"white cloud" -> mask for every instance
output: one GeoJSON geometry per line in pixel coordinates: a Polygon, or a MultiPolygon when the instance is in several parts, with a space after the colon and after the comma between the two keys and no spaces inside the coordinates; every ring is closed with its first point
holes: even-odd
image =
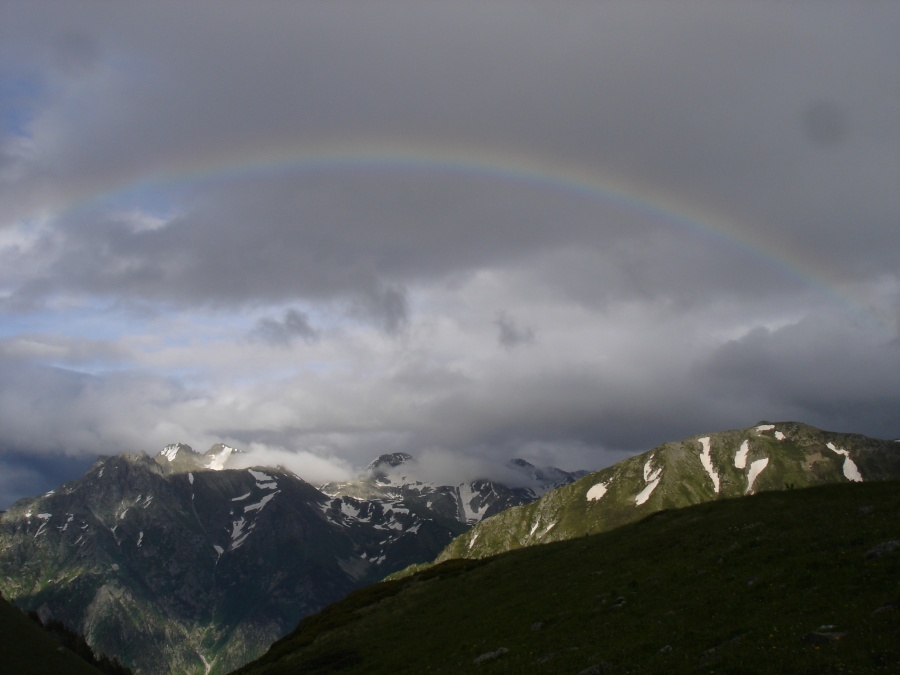
{"type": "Polygon", "coordinates": [[[330,481],[345,480],[355,476],[352,466],[345,460],[335,457],[321,456],[306,450],[289,450],[285,448],[258,443],[251,443],[245,453],[234,456],[229,468],[243,468],[259,466],[283,467],[297,475],[307,482],[317,486],[330,481]]]}

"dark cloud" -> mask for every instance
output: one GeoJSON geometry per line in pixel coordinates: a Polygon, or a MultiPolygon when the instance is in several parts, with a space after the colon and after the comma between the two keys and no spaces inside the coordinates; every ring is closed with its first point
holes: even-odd
{"type": "Polygon", "coordinates": [[[354,299],[350,311],[351,315],[372,323],[388,334],[397,336],[408,326],[409,312],[407,293],[405,288],[376,281],[371,287],[361,291],[354,299]]]}
{"type": "Polygon", "coordinates": [[[858,327],[826,319],[811,318],[779,330],[755,329],[740,339],[726,343],[710,356],[698,375],[721,404],[745,405],[750,401],[758,409],[766,409],[764,417],[788,411],[797,419],[836,430],[852,431],[854,426],[865,427],[874,436],[893,437],[897,433],[892,411],[900,407],[900,344],[875,341],[858,327]]]}
{"type": "Polygon", "coordinates": [[[305,313],[295,309],[287,309],[281,320],[265,317],[258,320],[255,328],[251,333],[252,338],[262,340],[275,346],[289,347],[297,338],[309,343],[319,339],[319,333],[310,323],[308,317],[305,313]]]}
{"type": "Polygon", "coordinates": [[[26,452],[21,453],[12,451],[8,448],[3,448],[0,452],[0,508],[6,508],[18,499],[39,495],[54,489],[59,485],[80,475],[89,468],[90,464],[94,461],[94,457],[56,455],[48,457],[26,452]]]}
{"type": "Polygon", "coordinates": [[[535,338],[534,330],[528,326],[520,325],[511,317],[504,312],[499,312],[494,322],[498,329],[497,339],[499,344],[506,349],[511,349],[534,342],[535,338]]]}

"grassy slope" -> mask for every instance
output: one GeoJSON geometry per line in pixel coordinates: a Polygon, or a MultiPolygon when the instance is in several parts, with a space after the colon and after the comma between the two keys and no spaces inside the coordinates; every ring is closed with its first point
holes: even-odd
{"type": "Polygon", "coordinates": [[[415,576],[368,587],[300,623],[296,631],[274,645],[263,659],[240,670],[245,673],[578,673],[595,665],[614,673],[839,673],[898,672],[900,659],[900,548],[877,555],[872,548],[900,539],[900,482],[835,485],[766,493],[658,513],[638,522],[601,534],[517,550],[484,560],[452,560],[415,576]],[[801,638],[828,623],[847,634],[834,642],[807,644],[801,638]],[[502,657],[475,665],[474,658],[503,647],[509,650],[502,657]]]}
{"type": "MultiPolygon", "coordinates": [[[[525,506],[512,508],[482,522],[450,543],[436,558],[436,563],[455,558],[480,558],[522,547],[599,533],[641,519],[654,512],[719,499],[744,495],[747,491],[750,462],[765,458],[769,463],[753,484],[753,492],[779,490],[787,484],[804,487],[826,483],[848,483],[843,471],[844,457],[827,448],[829,442],[850,452],[867,481],[900,479],[900,444],[858,435],[827,432],[797,422],[780,422],[761,432],[757,427],[695,436],[676,442],[665,443],[645,453],[630,458],[549,493],[539,500],[525,506]],[[711,460],[721,481],[720,493],[715,493],[712,481],[701,463],[702,437],[711,438],[711,460]],[[637,505],[634,498],[646,488],[645,471],[649,459],[650,467],[661,471],[661,480],[645,503],[637,505]],[[597,484],[606,484],[608,491],[600,500],[587,500],[588,491],[597,484]],[[744,442],[748,444],[746,466],[740,469],[735,466],[735,458],[744,442]],[[776,431],[784,436],[781,441],[774,437],[776,431]]],[[[421,565],[408,571],[417,571],[427,566],[421,565]]]]}
{"type": "Polygon", "coordinates": [[[64,648],[49,634],[25,616],[17,609],[4,600],[0,600],[0,668],[6,673],[15,673],[19,675],[96,675],[101,672],[94,668],[70,651],[64,648]]]}

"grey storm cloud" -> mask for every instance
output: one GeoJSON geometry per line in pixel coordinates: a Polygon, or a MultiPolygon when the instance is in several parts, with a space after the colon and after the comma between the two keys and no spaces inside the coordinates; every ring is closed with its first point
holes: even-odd
{"type": "Polygon", "coordinates": [[[52,458],[146,449],[170,442],[241,444],[271,458],[297,457],[317,475],[346,475],[384,451],[403,450],[482,467],[519,453],[568,468],[590,468],[679,436],[783,418],[874,435],[897,436],[900,171],[900,8],[888,2],[725,3],[707,0],[612,3],[491,1],[324,3],[48,3],[5,3],[0,33],[0,457],[4,470],[0,502],[51,479],[52,458]]]}
{"type": "Polygon", "coordinates": [[[535,340],[535,334],[533,329],[524,325],[520,325],[511,317],[504,312],[499,312],[495,321],[498,332],[497,340],[500,345],[507,349],[512,349],[522,345],[529,344],[535,340]]]}
{"type": "Polygon", "coordinates": [[[314,341],[319,338],[319,333],[310,323],[306,314],[293,308],[285,311],[282,320],[265,317],[258,320],[255,328],[251,333],[252,338],[259,339],[277,346],[288,346],[295,340],[314,341]]]}
{"type": "Polygon", "coordinates": [[[893,435],[891,419],[900,404],[900,345],[895,341],[887,343],[873,341],[851,326],[834,324],[831,320],[809,318],[797,324],[772,331],[764,328],[755,329],[740,339],[722,345],[701,368],[700,377],[720,399],[742,405],[754,400],[757,409],[768,408],[770,415],[778,411],[791,410],[796,418],[826,427],[859,424],[870,428],[879,427],[882,435],[893,435]]]}

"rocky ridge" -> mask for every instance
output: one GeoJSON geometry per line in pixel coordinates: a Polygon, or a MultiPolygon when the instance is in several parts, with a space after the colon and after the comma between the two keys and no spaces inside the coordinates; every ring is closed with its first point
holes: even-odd
{"type": "Polygon", "coordinates": [[[321,487],[322,491],[352,508],[356,500],[400,500],[411,508],[426,510],[470,526],[509,508],[529,503],[549,491],[570,483],[587,474],[586,471],[567,472],[553,467],[537,467],[523,459],[513,459],[507,466],[508,472],[518,485],[512,486],[490,479],[475,479],[452,485],[443,485],[422,477],[423,471],[415,458],[405,453],[392,453],[381,456],[371,463],[361,475],[354,480],[328,483],[321,487]]]}

